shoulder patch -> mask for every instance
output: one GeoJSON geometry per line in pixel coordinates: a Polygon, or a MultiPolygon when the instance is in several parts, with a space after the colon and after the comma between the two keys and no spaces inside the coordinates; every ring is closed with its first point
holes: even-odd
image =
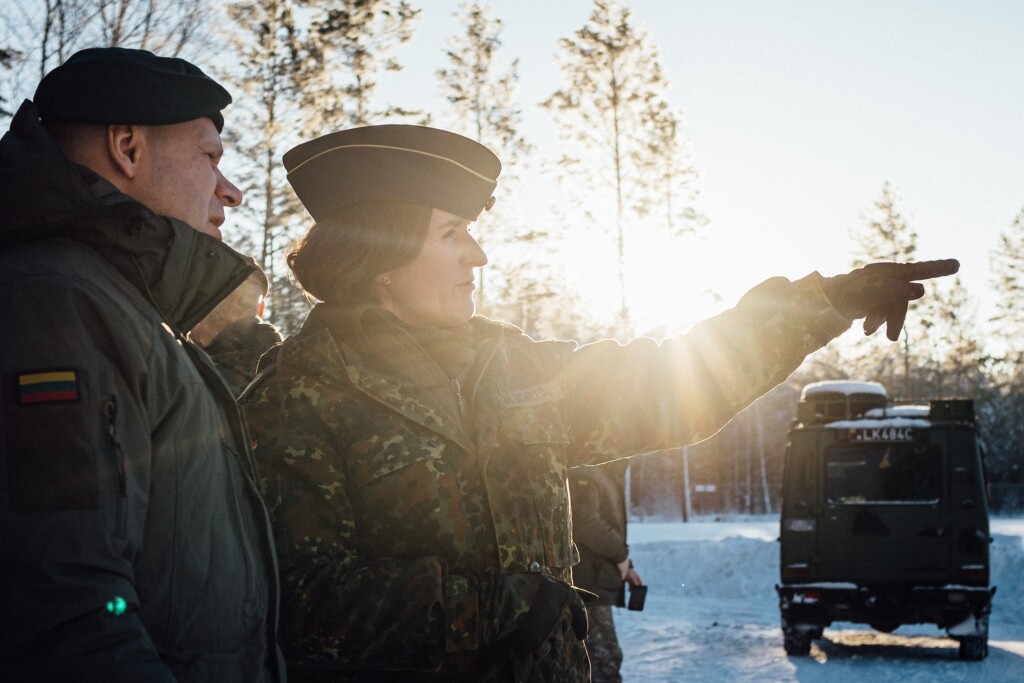
{"type": "Polygon", "coordinates": [[[44,404],[49,403],[72,402],[79,400],[79,388],[78,375],[76,370],[54,370],[17,374],[17,390],[18,404],[23,405],[44,404]]]}
{"type": "Polygon", "coordinates": [[[560,385],[556,382],[550,381],[509,392],[507,402],[508,407],[530,407],[553,401],[557,401],[564,398],[560,385]]]}

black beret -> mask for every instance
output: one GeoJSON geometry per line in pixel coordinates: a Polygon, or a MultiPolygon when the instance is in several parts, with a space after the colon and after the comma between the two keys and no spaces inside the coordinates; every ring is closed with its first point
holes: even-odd
{"type": "Polygon", "coordinates": [[[161,57],[145,50],[107,47],[82,49],[46,75],[39,84],[33,98],[40,118],[44,123],[64,122],[115,124],[162,125],[186,122],[204,117],[210,118],[220,132],[223,128],[221,110],[233,101],[230,93],[194,65],[182,59],[161,57]]]}
{"type": "Polygon", "coordinates": [[[292,187],[314,220],[319,221],[345,206],[370,200],[389,200],[420,204],[443,210],[469,220],[475,220],[483,210],[491,207],[497,178],[501,169],[500,161],[488,148],[473,140],[441,129],[411,125],[377,125],[338,131],[301,144],[285,153],[283,160],[292,187]]]}

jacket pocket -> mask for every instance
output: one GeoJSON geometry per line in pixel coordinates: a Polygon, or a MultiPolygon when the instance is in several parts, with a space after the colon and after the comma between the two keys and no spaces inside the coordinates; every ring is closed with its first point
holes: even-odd
{"type": "Polygon", "coordinates": [[[438,555],[450,556],[455,537],[441,531],[454,529],[465,522],[457,477],[449,471],[455,466],[441,457],[448,451],[445,442],[439,438],[405,433],[383,433],[353,447],[349,464],[350,481],[343,492],[332,491],[332,496],[347,495],[349,504],[336,506],[340,530],[353,524],[359,538],[359,552],[367,556],[381,557],[438,555]],[[346,509],[350,510],[351,517],[346,517],[346,509]]]}
{"type": "Polygon", "coordinates": [[[109,461],[108,465],[114,470],[114,477],[117,489],[115,496],[115,537],[124,538],[127,532],[127,466],[117,424],[117,404],[116,397],[112,394],[103,396],[102,413],[108,445],[109,461]]]}
{"type": "Polygon", "coordinates": [[[363,487],[389,475],[416,476],[417,472],[402,472],[408,468],[416,469],[417,464],[424,465],[441,458],[446,448],[444,441],[440,438],[425,438],[405,432],[375,434],[361,443],[352,444],[352,457],[350,464],[354,484],[358,487],[363,487]]]}
{"type": "MultiPolygon", "coordinates": [[[[544,554],[543,564],[551,568],[569,567],[575,562],[575,555],[570,536],[570,515],[567,482],[567,448],[569,443],[568,432],[557,400],[535,405],[508,408],[503,431],[508,442],[506,455],[498,465],[524,471],[523,481],[529,482],[528,498],[531,509],[522,520],[532,519],[532,528],[524,528],[521,533],[530,545],[538,543],[544,554]]],[[[519,503],[515,498],[525,498],[525,490],[517,488],[509,504],[516,507],[519,503]]],[[[532,551],[528,550],[526,560],[533,560],[532,551]]]]}
{"type": "Polygon", "coordinates": [[[540,446],[548,444],[558,444],[564,447],[569,444],[568,431],[560,409],[561,402],[548,402],[537,405],[525,406],[508,406],[503,426],[507,436],[525,446],[540,446]]]}

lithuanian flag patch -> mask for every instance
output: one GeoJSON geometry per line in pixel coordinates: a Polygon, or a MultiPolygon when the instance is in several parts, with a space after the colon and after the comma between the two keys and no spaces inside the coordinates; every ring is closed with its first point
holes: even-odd
{"type": "Polygon", "coordinates": [[[51,371],[27,373],[18,375],[18,404],[25,405],[78,401],[79,395],[79,386],[77,373],[73,370],[53,370],[51,371]]]}

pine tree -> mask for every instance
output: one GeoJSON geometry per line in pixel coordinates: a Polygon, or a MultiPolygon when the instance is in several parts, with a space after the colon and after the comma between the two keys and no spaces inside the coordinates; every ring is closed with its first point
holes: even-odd
{"type": "Polygon", "coordinates": [[[992,277],[991,286],[995,293],[995,312],[990,318],[995,343],[988,374],[989,384],[982,393],[985,402],[979,412],[989,448],[987,461],[993,481],[1020,479],[1024,468],[1024,394],[1020,391],[1024,378],[1024,280],[1024,209],[1022,209],[1007,228],[999,236],[998,247],[990,253],[992,277]]]}
{"type": "Polygon", "coordinates": [[[927,330],[927,347],[930,351],[927,369],[931,375],[921,394],[934,397],[954,396],[959,397],[974,397],[985,383],[981,367],[985,361],[977,330],[975,306],[959,275],[950,282],[934,283],[934,291],[929,293],[923,307],[918,311],[922,326],[927,330]]]}
{"type": "Polygon", "coordinates": [[[374,101],[380,74],[402,69],[395,55],[398,47],[408,42],[413,36],[415,22],[420,12],[404,0],[301,0],[300,4],[314,12],[304,50],[301,109],[307,114],[302,133],[305,138],[340,129],[377,123],[386,118],[418,118],[426,121],[422,112],[393,106],[377,108],[374,101]]]}
{"type": "Polygon", "coordinates": [[[408,113],[394,107],[374,109],[374,98],[380,73],[402,68],[393,55],[398,46],[412,38],[412,25],[420,11],[399,0],[244,0],[231,5],[231,18],[242,30],[243,39],[235,44],[241,60],[231,66],[234,81],[245,93],[244,116],[237,117],[239,134],[232,138],[245,162],[240,179],[246,191],[245,213],[252,234],[244,243],[257,255],[270,279],[269,319],[287,332],[297,331],[310,306],[283,265],[283,254],[311,223],[288,184],[280,160],[284,152],[300,141],[342,128],[373,123],[375,119],[408,113]]]}
{"type": "Polygon", "coordinates": [[[522,114],[516,100],[517,59],[504,70],[499,70],[496,57],[500,47],[502,23],[488,6],[480,2],[464,4],[454,16],[465,31],[449,39],[446,54],[448,65],[436,71],[442,92],[450,106],[448,114],[454,130],[472,137],[495,152],[502,164],[495,206],[481,217],[477,238],[491,257],[490,263],[478,273],[477,308],[479,313],[511,322],[536,333],[556,294],[551,265],[542,257],[552,252],[543,244],[550,241],[550,234],[543,228],[525,226],[517,199],[522,185],[520,170],[531,148],[520,132],[522,114]]]}
{"type": "Polygon", "coordinates": [[[613,238],[620,298],[619,322],[627,326],[629,317],[626,276],[628,265],[627,225],[632,233],[640,230],[640,219],[667,199],[658,186],[667,177],[680,182],[692,173],[692,165],[677,154],[684,146],[675,144],[681,134],[678,117],[669,117],[665,101],[666,81],[662,73],[659,55],[646,30],[634,23],[629,10],[609,0],[596,0],[588,22],[571,37],[559,40],[563,86],[541,105],[552,112],[565,148],[558,162],[560,178],[570,204],[579,208],[591,226],[604,228],[613,238]],[[671,154],[671,164],[666,164],[666,153],[671,154]]]}
{"type": "Polygon", "coordinates": [[[1024,209],[1022,209],[1008,228],[999,235],[999,247],[991,252],[990,257],[992,276],[991,284],[996,293],[996,312],[990,319],[994,326],[994,331],[1003,348],[1000,355],[1002,361],[1017,364],[1024,362],[1024,209]]]}
{"type": "Polygon", "coordinates": [[[914,260],[917,248],[917,234],[909,225],[897,206],[899,198],[889,181],[884,181],[879,199],[873,204],[872,208],[861,215],[862,229],[858,231],[852,231],[851,235],[859,247],[859,253],[853,263],[853,267],[860,267],[872,261],[889,261],[902,262],[914,260]]]}
{"type": "Polygon", "coordinates": [[[446,56],[450,66],[438,69],[437,74],[441,84],[441,90],[451,107],[451,118],[461,131],[495,151],[503,161],[502,178],[517,177],[517,165],[529,151],[530,147],[521,134],[522,113],[515,98],[518,81],[518,60],[513,60],[506,71],[498,73],[495,61],[497,52],[501,45],[502,22],[486,4],[476,1],[464,5],[454,16],[464,29],[464,34],[449,38],[446,56]]]}
{"type": "Polygon", "coordinates": [[[280,160],[284,152],[298,142],[297,131],[302,117],[295,103],[302,84],[300,80],[300,33],[290,0],[244,0],[228,5],[227,12],[237,30],[231,42],[239,58],[224,78],[238,93],[225,132],[232,160],[238,159],[235,181],[245,193],[245,201],[238,210],[235,223],[248,227],[248,233],[236,238],[229,234],[228,238],[240,250],[254,254],[271,283],[266,318],[287,332],[297,330],[309,306],[289,277],[283,262],[283,252],[307,226],[301,204],[289,186],[280,160]]]}
{"type": "MultiPolygon", "coordinates": [[[[861,228],[850,233],[858,247],[853,260],[854,268],[873,262],[884,261],[905,262],[914,260],[917,249],[917,235],[898,208],[899,197],[889,182],[884,181],[880,196],[869,209],[861,214],[861,228]]],[[[919,365],[922,355],[926,353],[920,317],[912,304],[903,331],[900,347],[896,351],[890,342],[880,335],[861,342],[851,356],[852,365],[860,370],[861,379],[876,380],[885,385],[891,394],[901,394],[905,398],[914,397],[915,390],[911,368],[919,365]]]]}
{"type": "Polygon", "coordinates": [[[666,103],[662,103],[652,111],[646,124],[652,132],[646,153],[650,159],[652,175],[651,190],[644,199],[633,207],[637,214],[642,216],[650,213],[661,216],[660,224],[670,236],[681,237],[693,233],[708,223],[708,219],[693,206],[699,195],[697,184],[699,176],[692,160],[689,137],[685,134],[685,116],[681,109],[671,110],[666,103]]]}

